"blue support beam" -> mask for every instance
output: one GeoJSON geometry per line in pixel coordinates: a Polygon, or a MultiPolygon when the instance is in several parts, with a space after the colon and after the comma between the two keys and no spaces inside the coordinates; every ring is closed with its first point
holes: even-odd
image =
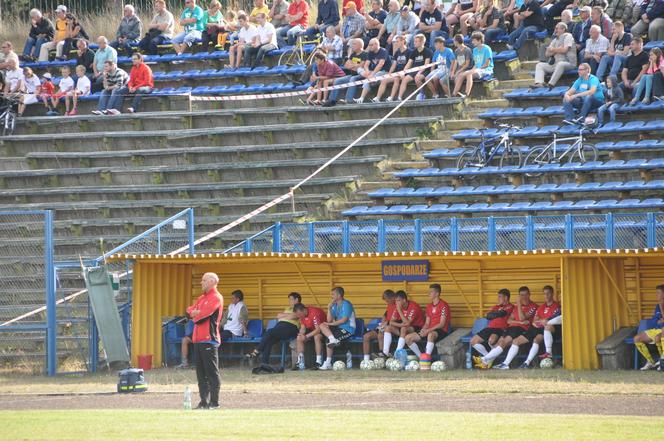
{"type": "Polygon", "coordinates": [[[45,256],[46,297],[47,319],[46,358],[47,376],[55,376],[57,373],[57,329],[55,279],[54,254],[53,229],[53,212],[49,210],[44,213],[45,256]]]}

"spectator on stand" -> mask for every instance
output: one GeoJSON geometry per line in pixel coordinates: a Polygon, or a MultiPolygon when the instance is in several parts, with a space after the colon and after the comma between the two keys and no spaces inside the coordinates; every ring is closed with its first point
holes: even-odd
{"type": "Polygon", "coordinates": [[[572,31],[573,36],[576,44],[577,52],[583,49],[586,41],[589,37],[590,28],[592,25],[592,21],[590,15],[592,10],[589,6],[585,6],[579,9],[579,20],[574,27],[572,31]]]}
{"type": "MultiPolygon", "coordinates": [[[[479,32],[474,32],[471,37],[473,46],[472,55],[474,67],[460,75],[455,82],[454,95],[464,98],[470,95],[475,79],[481,79],[492,76],[494,67],[493,58],[493,53],[490,47],[484,43],[484,35],[479,32]],[[465,94],[460,92],[461,87],[465,80],[465,94]]],[[[538,0],[530,0],[531,3],[538,0]]]]}
{"type": "Polygon", "coordinates": [[[129,78],[128,74],[123,70],[117,67],[115,62],[111,60],[107,60],[104,64],[103,81],[103,89],[100,96],[97,110],[92,111],[93,114],[98,115],[106,114],[107,115],[116,115],[121,113],[117,108],[121,108],[123,96],[119,93],[123,87],[127,82],[129,78]]]}
{"type": "Polygon", "coordinates": [[[605,14],[603,8],[599,6],[594,6],[591,10],[591,21],[592,25],[596,25],[600,27],[601,34],[607,39],[611,38],[613,31],[613,22],[609,16],[605,14]]]}
{"type": "Polygon", "coordinates": [[[447,38],[448,30],[446,23],[441,12],[437,7],[435,0],[422,0],[422,6],[420,16],[420,21],[418,25],[419,33],[422,33],[430,44],[430,48],[434,49],[436,37],[440,37],[447,38]]]}
{"type": "Polygon", "coordinates": [[[333,61],[338,64],[341,64],[343,60],[343,43],[340,37],[336,33],[334,26],[328,26],[325,30],[325,36],[319,46],[319,48],[325,51],[327,55],[327,58],[333,61]]]}
{"type": "Polygon", "coordinates": [[[203,24],[204,28],[201,35],[202,41],[202,50],[209,53],[214,51],[219,39],[219,34],[223,32],[225,25],[223,15],[221,12],[221,3],[217,0],[212,0],[209,5],[208,9],[204,12],[203,19],[203,24]]]}
{"type": "Polygon", "coordinates": [[[25,92],[21,97],[18,107],[17,116],[22,117],[27,105],[39,102],[39,97],[41,93],[41,83],[38,76],[34,73],[30,67],[23,68],[24,84],[24,90],[25,92]]]}
{"type": "Polygon", "coordinates": [[[117,54],[116,50],[109,46],[107,38],[104,36],[98,36],[97,42],[99,47],[94,57],[93,72],[94,77],[92,87],[93,92],[99,91],[103,88],[104,74],[106,70],[106,61],[112,61],[115,66],[117,63],[117,54]]]}
{"type": "Polygon", "coordinates": [[[644,74],[642,75],[634,92],[632,100],[630,102],[630,106],[635,106],[640,99],[642,94],[643,94],[642,104],[646,105],[650,104],[651,100],[652,89],[654,76],[656,72],[664,73],[664,58],[661,49],[657,48],[653,48],[649,54],[649,63],[644,74]]]}
{"type": "Polygon", "coordinates": [[[18,55],[14,52],[13,48],[13,44],[9,41],[4,41],[0,47],[0,77],[2,72],[8,70],[10,65],[9,62],[12,61],[15,63],[12,66],[20,67],[19,59],[18,55]]]}
{"type": "MultiPolygon", "coordinates": [[[[277,29],[288,24],[286,18],[288,10],[290,3],[285,0],[274,0],[268,16],[275,29],[277,29]]],[[[335,0],[322,0],[319,3],[319,15],[320,13],[320,9],[322,5],[331,1],[337,1],[335,0]]],[[[336,10],[337,18],[338,16],[338,5],[336,10]]]]}
{"type": "Polygon", "coordinates": [[[154,88],[154,82],[152,70],[148,65],[144,63],[144,57],[139,53],[132,54],[132,67],[127,84],[120,89],[118,93],[120,96],[116,109],[121,108],[124,97],[133,95],[132,105],[126,109],[128,113],[134,113],[138,111],[143,96],[151,93],[154,88]]]}
{"type": "Polygon", "coordinates": [[[451,33],[455,25],[459,24],[462,30],[465,28],[465,24],[473,15],[477,11],[479,4],[479,0],[455,0],[445,16],[447,25],[451,33]]]}
{"type": "Polygon", "coordinates": [[[399,4],[398,0],[390,0],[388,6],[388,11],[385,19],[377,37],[381,43],[381,46],[385,47],[389,50],[390,46],[392,46],[392,40],[398,22],[400,18],[399,4]]]}
{"type": "Polygon", "coordinates": [[[609,69],[608,75],[616,76],[621,70],[624,62],[629,54],[632,34],[624,32],[624,25],[620,20],[614,23],[613,31],[607,52],[602,57],[599,64],[596,75],[602,81],[607,73],[607,69],[609,69]]]}
{"type": "Polygon", "coordinates": [[[455,84],[460,81],[462,81],[463,75],[473,67],[473,58],[472,51],[469,47],[465,45],[463,35],[459,34],[454,36],[454,52],[456,60],[456,63],[451,72],[450,78],[455,84]]]}
{"type": "Polygon", "coordinates": [[[76,87],[65,96],[66,109],[70,108],[69,102],[71,98],[72,104],[71,111],[67,112],[66,115],[71,116],[77,115],[77,106],[79,97],[89,95],[91,91],[91,84],[90,80],[86,75],[86,68],[82,65],[77,65],[76,70],[77,78],[76,87]]]}
{"type": "MultiPolygon", "coordinates": [[[[401,81],[397,101],[401,101],[410,82],[414,81],[417,87],[421,86],[425,80],[429,72],[429,68],[421,67],[430,64],[434,53],[426,45],[426,40],[424,35],[418,34],[413,39],[415,48],[410,53],[409,60],[405,67],[406,71],[412,68],[420,68],[419,70],[406,74],[401,81]]],[[[417,99],[423,99],[424,94],[420,92],[417,99]]]]}
{"type": "Polygon", "coordinates": [[[133,50],[133,45],[138,42],[142,33],[142,23],[138,15],[136,15],[134,6],[128,3],[124,8],[124,14],[116,32],[116,39],[110,43],[110,46],[120,52],[127,54],[131,54],[133,50]]]}
{"type": "Polygon", "coordinates": [[[66,22],[67,7],[63,5],[58,5],[56,9],[56,16],[54,32],[52,40],[43,43],[40,48],[39,55],[39,61],[49,61],[49,53],[52,49],[56,49],[56,57],[61,57],[65,39],[67,36],[67,20],[66,22]]]}
{"type": "Polygon", "coordinates": [[[371,0],[371,11],[364,14],[365,22],[365,29],[366,31],[364,40],[366,46],[372,38],[377,38],[387,16],[387,12],[382,7],[382,0],[371,0]]]}
{"type": "Polygon", "coordinates": [[[258,14],[263,13],[267,17],[270,11],[269,7],[266,5],[265,0],[254,0],[254,7],[249,15],[249,19],[250,23],[256,25],[258,22],[257,18],[258,14]]]}
{"type": "Polygon", "coordinates": [[[307,28],[306,35],[308,41],[313,41],[317,34],[325,34],[325,31],[329,26],[336,27],[340,24],[339,7],[337,0],[320,0],[318,4],[318,11],[315,24],[307,28]]]}
{"type": "Polygon", "coordinates": [[[254,68],[262,64],[265,56],[269,51],[275,50],[279,47],[277,45],[276,30],[272,24],[268,22],[266,14],[260,13],[257,16],[258,26],[256,26],[256,33],[251,44],[245,46],[244,53],[244,65],[254,68]],[[252,64],[252,57],[256,56],[254,61],[252,64]]]}
{"type": "MultiPolygon", "coordinates": [[[[403,71],[408,63],[411,51],[407,48],[405,37],[400,35],[395,37],[392,46],[393,46],[392,61],[388,74],[398,73],[403,71]]],[[[381,101],[382,97],[386,90],[388,85],[392,84],[391,92],[385,102],[392,102],[396,97],[398,93],[400,84],[403,78],[404,77],[398,76],[393,78],[386,78],[381,80],[376,96],[376,97],[371,100],[376,103],[381,101]]]]}
{"type": "Polygon", "coordinates": [[[66,16],[67,28],[61,56],[56,58],[60,60],[65,60],[70,58],[70,53],[76,46],[77,41],[82,39],[85,40],[89,39],[88,35],[82,26],[73,14],[69,13],[66,16]]]}
{"type": "Polygon", "coordinates": [[[618,81],[616,75],[608,75],[606,82],[606,87],[604,92],[606,99],[605,103],[597,109],[597,123],[601,126],[604,122],[604,115],[607,111],[609,114],[609,121],[613,123],[616,119],[616,112],[619,107],[623,105],[624,101],[624,95],[622,90],[618,85],[618,81]]]}
{"type": "Polygon", "coordinates": [[[641,37],[647,33],[649,41],[657,41],[664,40],[664,0],[644,0],[641,6],[641,16],[639,21],[631,27],[631,31],[634,37],[641,37]]]}
{"type": "MultiPolygon", "coordinates": [[[[562,22],[562,13],[572,4],[577,0],[546,0],[541,5],[544,10],[545,6],[546,8],[544,13],[545,25],[550,34],[555,30],[556,21],[559,16],[562,22]]],[[[572,30],[568,23],[566,23],[568,26],[568,33],[572,30]]],[[[571,10],[570,12],[570,19],[571,17],[571,10]]]]}
{"type": "Polygon", "coordinates": [[[639,82],[642,76],[646,71],[649,65],[649,59],[648,54],[643,51],[643,40],[639,37],[633,37],[630,47],[631,53],[625,61],[621,74],[621,81],[620,86],[625,93],[625,97],[629,93],[631,94],[634,89],[639,82]]]}
{"type": "Polygon", "coordinates": [[[173,37],[175,21],[172,13],[166,9],[166,5],[164,0],[155,0],[155,14],[151,22],[147,27],[147,31],[143,39],[139,43],[139,47],[142,53],[146,54],[155,55],[159,52],[157,47],[173,37]]]}
{"type": "Polygon", "coordinates": [[[482,32],[485,36],[485,40],[486,44],[492,44],[497,38],[506,34],[506,30],[504,16],[498,7],[497,8],[492,0],[483,0],[483,9],[477,24],[476,30],[482,32]]]}
{"type": "Polygon", "coordinates": [[[341,28],[341,39],[346,46],[350,40],[357,38],[363,38],[365,29],[365,17],[357,11],[356,5],[352,0],[346,4],[346,13],[343,20],[341,28]]]}
{"type": "Polygon", "coordinates": [[[240,14],[238,17],[238,23],[240,26],[238,34],[238,38],[234,45],[231,46],[229,50],[229,64],[225,67],[232,68],[239,68],[242,64],[242,60],[246,47],[251,45],[258,33],[256,27],[249,22],[248,17],[244,14],[240,14]]]}
{"type": "Polygon", "coordinates": [[[69,114],[69,100],[66,99],[67,95],[71,93],[75,88],[75,84],[74,80],[71,76],[71,69],[67,66],[63,66],[60,70],[61,74],[61,78],[58,86],[58,90],[54,97],[52,97],[53,115],[54,116],[58,114],[57,109],[59,103],[62,98],[65,102],[65,115],[69,114]]]}
{"type": "Polygon", "coordinates": [[[77,51],[76,64],[77,66],[82,65],[86,68],[86,75],[90,80],[94,79],[94,74],[95,52],[90,49],[86,40],[80,39],[77,43],[77,51]]]}
{"type": "Polygon", "coordinates": [[[535,82],[534,87],[545,87],[545,74],[551,74],[551,78],[546,85],[550,90],[555,86],[566,70],[575,68],[577,64],[577,56],[574,39],[571,34],[567,32],[567,26],[561,22],[556,25],[554,32],[554,36],[545,52],[546,61],[537,63],[535,71],[535,82]]]}
{"type": "MultiPolygon", "coordinates": [[[[359,79],[373,80],[362,85],[362,90],[360,98],[354,99],[354,102],[359,104],[363,103],[371,88],[379,84],[379,78],[385,75],[390,69],[392,60],[389,54],[385,48],[380,47],[380,42],[376,37],[369,41],[366,57],[363,64],[359,79]]],[[[354,89],[352,94],[355,94],[354,89]]]]}
{"type": "Polygon", "coordinates": [[[58,115],[57,110],[56,112],[51,103],[52,99],[55,95],[55,86],[52,81],[52,75],[47,71],[43,76],[43,80],[39,94],[39,97],[42,101],[47,110],[46,115],[49,116],[53,116],[58,115]]]}
{"type": "Polygon", "coordinates": [[[24,46],[23,55],[24,60],[29,61],[34,61],[39,57],[41,46],[45,43],[49,42],[53,39],[55,31],[52,23],[46,18],[42,14],[38,9],[32,9],[30,12],[31,26],[29,34],[24,46]]]}
{"type": "Polygon", "coordinates": [[[601,58],[607,53],[609,45],[608,39],[601,34],[600,26],[596,25],[592,25],[590,29],[590,37],[586,42],[585,48],[580,55],[581,60],[587,63],[591,66],[591,73],[596,73],[601,58]]]}
{"type": "MultiPolygon", "coordinates": [[[[318,89],[327,87],[332,85],[335,79],[346,76],[341,68],[333,61],[326,56],[323,52],[317,51],[314,55],[314,62],[316,66],[315,72],[310,76],[310,81],[314,83],[314,88],[318,89]]],[[[312,105],[319,105],[326,101],[328,97],[328,91],[321,91],[320,90],[310,94],[307,100],[307,104],[312,105]]],[[[325,32],[334,32],[334,27],[328,27],[325,32]]]]}
{"type": "MultiPolygon", "coordinates": [[[[366,52],[364,52],[364,44],[362,39],[357,38],[350,41],[349,45],[351,50],[344,64],[344,71],[349,74],[345,76],[334,80],[334,86],[350,83],[356,77],[358,77],[363,63],[366,58],[366,52]]],[[[336,105],[338,96],[342,89],[336,89],[331,92],[328,100],[323,105],[323,107],[331,107],[336,105]]],[[[345,102],[350,102],[354,97],[355,88],[350,94],[350,87],[346,92],[346,98],[345,102]]]]}
{"type": "Polygon", "coordinates": [[[391,36],[390,41],[397,35],[403,36],[405,39],[408,47],[412,49],[413,45],[413,38],[418,31],[419,17],[413,12],[409,10],[407,6],[403,6],[400,11],[400,16],[391,36]]]}
{"type": "Polygon", "coordinates": [[[438,63],[438,67],[431,72],[426,78],[428,80],[434,77],[427,85],[431,93],[433,99],[437,99],[439,95],[437,88],[439,84],[442,89],[442,93],[447,97],[451,97],[450,90],[450,73],[453,69],[455,67],[456,61],[453,51],[449,48],[445,47],[445,39],[442,37],[437,37],[435,41],[435,51],[433,57],[433,62],[438,63]]]}
{"type": "Polygon", "coordinates": [[[177,55],[180,55],[186,51],[186,49],[192,47],[202,36],[202,32],[204,29],[203,18],[204,12],[202,8],[196,5],[196,0],[185,0],[185,8],[180,17],[180,24],[184,30],[179,34],[172,38],[173,47],[177,55]]]}
{"type": "MultiPolygon", "coordinates": [[[[12,58],[7,61],[7,68],[4,79],[4,87],[3,91],[6,98],[14,99],[18,99],[24,94],[24,82],[25,80],[23,71],[20,68],[16,60],[12,58]]],[[[56,99],[53,103],[57,103],[56,99]]]]}
{"type": "Polygon", "coordinates": [[[519,21],[520,25],[510,34],[508,40],[509,40],[508,49],[519,50],[531,35],[544,29],[544,19],[538,0],[526,0],[514,17],[519,21]]]}
{"type": "Polygon", "coordinates": [[[564,115],[567,121],[582,121],[587,117],[589,113],[599,108],[604,102],[604,96],[600,82],[598,78],[590,73],[590,66],[586,63],[581,63],[578,68],[579,76],[575,82],[565,94],[563,100],[564,115]],[[574,114],[578,111],[578,117],[574,114]]]}
{"type": "Polygon", "coordinates": [[[292,1],[289,7],[286,19],[288,24],[277,29],[277,39],[279,48],[288,45],[294,45],[297,37],[299,35],[307,29],[308,25],[309,8],[308,3],[304,0],[292,0],[292,1]]]}

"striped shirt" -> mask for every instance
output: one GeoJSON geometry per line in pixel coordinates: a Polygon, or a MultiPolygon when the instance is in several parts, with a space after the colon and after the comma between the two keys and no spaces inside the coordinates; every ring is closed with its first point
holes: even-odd
{"type": "Polygon", "coordinates": [[[113,87],[121,87],[127,84],[129,79],[129,75],[123,69],[117,68],[113,71],[105,73],[104,84],[104,88],[107,89],[113,87]]]}

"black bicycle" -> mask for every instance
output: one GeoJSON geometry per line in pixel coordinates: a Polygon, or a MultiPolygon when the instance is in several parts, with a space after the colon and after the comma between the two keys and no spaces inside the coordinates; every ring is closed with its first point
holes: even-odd
{"type": "Polygon", "coordinates": [[[2,136],[8,136],[12,135],[15,129],[16,120],[17,114],[15,109],[18,104],[17,100],[5,98],[3,97],[0,101],[0,121],[2,136]]]}
{"type": "Polygon", "coordinates": [[[509,124],[499,124],[498,127],[504,129],[501,133],[487,138],[484,135],[484,131],[481,131],[481,140],[477,146],[470,147],[460,153],[457,159],[457,168],[461,169],[469,167],[482,168],[488,166],[498,154],[500,158],[499,167],[514,166],[519,167],[521,164],[521,153],[519,149],[514,147],[510,136],[511,132],[521,129],[520,127],[509,124]]]}

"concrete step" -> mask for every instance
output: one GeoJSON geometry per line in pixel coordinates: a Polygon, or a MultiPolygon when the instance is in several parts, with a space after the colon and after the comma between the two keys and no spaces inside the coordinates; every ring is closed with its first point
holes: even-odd
{"type": "Polygon", "coordinates": [[[381,188],[400,188],[400,181],[393,179],[387,179],[382,181],[370,181],[360,180],[358,183],[358,192],[365,192],[375,190],[381,188]]]}
{"type": "Polygon", "coordinates": [[[533,84],[533,78],[527,79],[520,79],[501,81],[499,85],[493,90],[512,90],[516,88],[527,87],[533,84]]]}
{"type": "Polygon", "coordinates": [[[425,168],[430,167],[429,161],[423,160],[417,160],[413,161],[406,161],[390,162],[389,164],[391,169],[396,170],[402,170],[410,168],[425,168]]]}
{"type": "Polygon", "coordinates": [[[416,144],[418,150],[423,151],[428,151],[440,148],[453,148],[458,146],[457,141],[450,138],[448,139],[424,140],[419,140],[416,144]]]}
{"type": "Polygon", "coordinates": [[[503,98],[496,98],[490,99],[489,98],[482,100],[473,100],[468,102],[465,110],[464,114],[469,111],[476,109],[480,109],[483,111],[488,108],[492,108],[509,107],[509,101],[503,98]]]}
{"type": "Polygon", "coordinates": [[[462,119],[464,120],[458,119],[460,120],[445,120],[445,129],[448,131],[459,131],[459,130],[475,128],[482,126],[483,124],[482,120],[476,119],[462,119]]]}

